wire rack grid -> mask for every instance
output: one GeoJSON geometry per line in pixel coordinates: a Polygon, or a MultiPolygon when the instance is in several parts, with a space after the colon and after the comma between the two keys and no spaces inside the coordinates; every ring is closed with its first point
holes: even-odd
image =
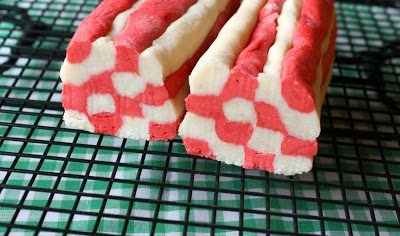
{"type": "Polygon", "coordinates": [[[83,235],[154,234],[165,232],[172,234],[218,234],[241,235],[263,234],[284,235],[308,234],[317,235],[398,235],[400,228],[400,40],[400,3],[392,0],[336,1],[339,29],[334,77],[326,98],[322,119],[322,134],[319,141],[320,150],[312,173],[290,177],[274,175],[261,171],[247,170],[187,155],[180,139],[167,142],[153,142],[129,140],[72,130],[65,127],[62,120],[62,107],[60,103],[61,85],[58,72],[65,55],[65,49],[77,25],[99,2],[95,0],[0,0],[0,234],[46,235],[73,234],[83,235]]]}

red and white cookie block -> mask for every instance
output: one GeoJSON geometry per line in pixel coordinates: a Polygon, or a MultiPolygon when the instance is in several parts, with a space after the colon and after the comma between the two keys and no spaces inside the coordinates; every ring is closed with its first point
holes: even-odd
{"type": "Polygon", "coordinates": [[[64,119],[68,127],[106,134],[135,139],[166,140],[174,138],[185,112],[185,99],[189,93],[188,76],[201,56],[208,48],[217,36],[219,31],[240,5],[240,0],[104,0],[79,26],[67,49],[67,56],[60,73],[63,84],[62,101],[65,110],[64,119]]]}
{"type": "Polygon", "coordinates": [[[317,139],[320,133],[320,112],[326,90],[331,78],[333,61],[335,54],[336,22],[333,0],[244,0],[237,13],[229,20],[207,52],[202,56],[190,76],[189,84],[191,92],[186,101],[187,113],[181,125],[179,132],[189,153],[249,168],[261,169],[276,173],[287,175],[299,174],[310,170],[318,148],[317,139]]]}

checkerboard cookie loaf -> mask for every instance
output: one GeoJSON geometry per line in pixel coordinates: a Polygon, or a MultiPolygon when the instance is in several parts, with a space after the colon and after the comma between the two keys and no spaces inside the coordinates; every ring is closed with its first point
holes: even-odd
{"type": "Polygon", "coordinates": [[[63,82],[62,103],[65,110],[64,119],[68,127],[99,133],[135,139],[166,140],[174,138],[185,113],[185,99],[189,93],[188,76],[199,59],[212,43],[225,23],[235,12],[240,4],[238,0],[104,0],[79,26],[67,49],[67,56],[61,69],[60,76],[63,82]]]}
{"type": "Polygon", "coordinates": [[[306,172],[310,170],[318,148],[317,139],[320,133],[320,114],[327,87],[330,81],[335,53],[336,23],[333,0],[244,0],[237,13],[226,23],[216,40],[198,62],[190,76],[190,94],[186,101],[187,112],[179,131],[185,146],[189,153],[252,169],[260,169],[280,174],[291,175],[306,172]]]}

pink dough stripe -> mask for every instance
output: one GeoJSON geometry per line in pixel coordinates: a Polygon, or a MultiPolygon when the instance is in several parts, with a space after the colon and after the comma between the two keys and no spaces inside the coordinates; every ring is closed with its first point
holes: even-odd
{"type": "Polygon", "coordinates": [[[249,148],[245,148],[245,156],[243,166],[243,168],[250,169],[260,169],[265,170],[269,172],[274,172],[274,163],[275,155],[273,154],[263,154],[249,148]]]}
{"type": "Polygon", "coordinates": [[[292,156],[313,156],[317,154],[318,148],[318,144],[316,141],[312,142],[310,141],[306,141],[290,136],[286,136],[282,142],[281,146],[281,150],[282,154],[292,156]]]}
{"type": "Polygon", "coordinates": [[[150,139],[153,140],[166,140],[171,139],[175,137],[178,130],[179,126],[183,119],[182,115],[177,121],[168,123],[164,123],[150,122],[149,127],[149,131],[150,139]]]}
{"type": "Polygon", "coordinates": [[[260,12],[258,21],[248,45],[239,55],[228,79],[225,85],[221,96],[224,101],[227,101],[235,97],[240,97],[254,101],[256,88],[258,87],[258,83],[256,79],[258,75],[262,71],[268,55],[268,52],[275,40],[276,35],[277,19],[282,9],[283,4],[285,0],[270,0],[262,9],[260,12]]]}
{"type": "Polygon", "coordinates": [[[177,71],[166,78],[164,85],[170,97],[174,97],[187,82],[187,79],[189,75],[202,55],[206,52],[209,47],[218,35],[219,31],[230,17],[236,10],[239,6],[241,2],[234,0],[229,2],[227,6],[223,12],[221,12],[214,25],[212,29],[206,38],[204,42],[194,55],[177,71]]]}
{"type": "Polygon", "coordinates": [[[190,153],[194,155],[200,156],[215,160],[217,158],[216,157],[212,150],[209,146],[208,142],[206,141],[201,140],[192,138],[183,138],[183,142],[186,148],[188,153],[190,153]]]}
{"type": "Polygon", "coordinates": [[[88,57],[91,51],[91,43],[100,37],[103,36],[109,32],[112,26],[112,24],[117,15],[124,11],[128,9],[133,5],[136,0],[121,0],[117,1],[111,0],[104,0],[101,4],[90,13],[82,22],[79,26],[70,43],[68,47],[67,54],[67,60],[71,63],[77,64],[81,62],[88,57]]]}
{"type": "Polygon", "coordinates": [[[269,49],[275,41],[276,33],[277,19],[282,9],[283,4],[286,0],[270,0],[262,9],[260,12],[258,21],[251,38],[248,46],[240,53],[232,70],[232,77],[237,73],[241,73],[257,77],[258,73],[262,72],[264,66],[267,59],[269,49]]]}
{"type": "Polygon", "coordinates": [[[311,86],[315,81],[317,76],[317,70],[318,64],[321,59],[321,52],[322,42],[328,33],[330,24],[333,17],[334,11],[333,1],[327,0],[304,0],[300,19],[298,23],[293,42],[293,47],[289,50],[285,56],[283,64],[283,69],[281,78],[282,82],[281,93],[291,109],[306,113],[312,112],[315,108],[315,98],[311,86]]]}
{"type": "Polygon", "coordinates": [[[134,12],[129,17],[126,27],[114,41],[114,44],[117,50],[117,62],[116,71],[125,71],[139,73],[138,66],[138,60],[139,54],[152,45],[153,41],[161,36],[165,32],[169,25],[186,13],[190,6],[191,6],[197,2],[196,0],[172,0],[168,1],[158,0],[147,0],[134,12]]]}

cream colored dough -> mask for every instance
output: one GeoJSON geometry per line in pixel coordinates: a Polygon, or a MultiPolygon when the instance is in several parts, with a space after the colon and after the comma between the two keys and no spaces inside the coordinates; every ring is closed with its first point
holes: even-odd
{"type": "Polygon", "coordinates": [[[200,59],[190,76],[189,81],[192,94],[207,95],[218,95],[221,91],[226,82],[235,61],[240,52],[245,48],[257,22],[259,10],[265,5],[266,0],[244,0],[241,5],[237,13],[228,21],[219,34],[217,38],[206,53],[200,59]]]}

